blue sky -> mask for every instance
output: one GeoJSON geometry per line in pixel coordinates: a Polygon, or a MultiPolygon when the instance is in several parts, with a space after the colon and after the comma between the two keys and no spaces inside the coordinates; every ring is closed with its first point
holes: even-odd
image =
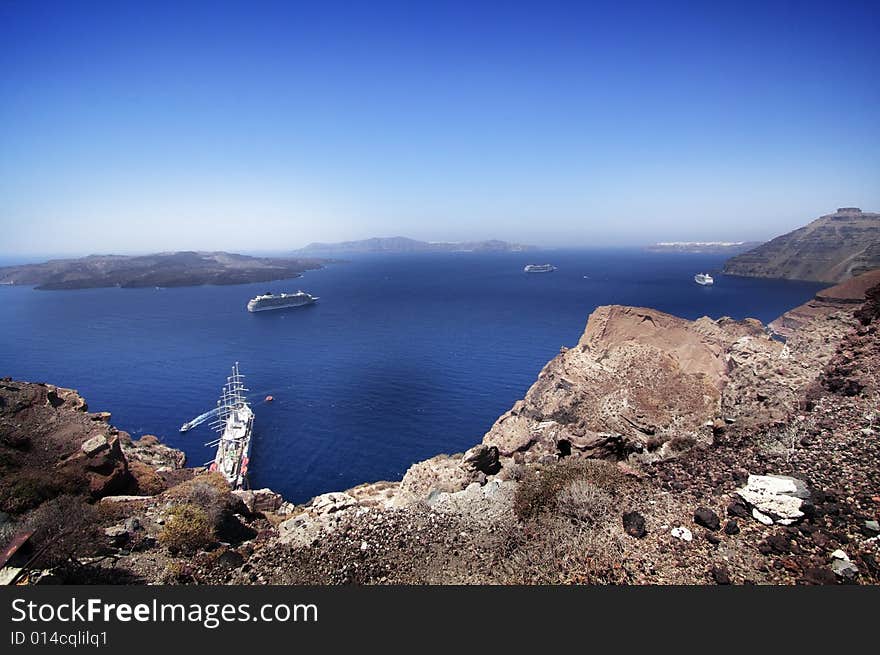
{"type": "Polygon", "coordinates": [[[658,240],[763,239],[785,232],[843,204],[880,211],[880,2],[594,3],[164,2],[0,0],[0,254],[131,252],[177,249],[279,250],[321,241],[396,235],[436,240],[498,238],[547,245],[635,245],[658,240]]]}

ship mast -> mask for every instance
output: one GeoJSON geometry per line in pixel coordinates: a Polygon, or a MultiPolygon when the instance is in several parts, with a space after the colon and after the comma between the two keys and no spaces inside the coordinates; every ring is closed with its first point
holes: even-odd
{"type": "Polygon", "coordinates": [[[232,368],[232,374],[227,377],[227,381],[221,392],[221,397],[217,402],[217,418],[211,425],[214,430],[222,434],[225,432],[229,418],[238,410],[246,404],[245,392],[249,390],[244,385],[243,376],[239,371],[239,363],[235,362],[232,368]]]}

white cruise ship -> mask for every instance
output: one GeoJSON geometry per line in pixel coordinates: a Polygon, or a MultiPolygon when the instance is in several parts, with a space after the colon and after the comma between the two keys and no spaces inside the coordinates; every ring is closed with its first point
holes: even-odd
{"type": "Polygon", "coordinates": [[[546,273],[551,272],[557,270],[556,267],[550,264],[529,264],[524,267],[524,272],[529,273],[546,273]]]}
{"type": "Polygon", "coordinates": [[[710,274],[706,273],[699,273],[694,276],[694,281],[699,284],[705,286],[714,284],[714,280],[710,274]]]}
{"type": "Polygon", "coordinates": [[[273,294],[269,292],[259,295],[252,299],[247,303],[247,311],[253,312],[302,306],[312,304],[320,299],[300,290],[295,293],[289,293],[273,294]]]}

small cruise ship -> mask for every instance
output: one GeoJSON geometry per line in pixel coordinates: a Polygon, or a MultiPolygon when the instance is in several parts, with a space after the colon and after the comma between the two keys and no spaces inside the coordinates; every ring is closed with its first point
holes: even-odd
{"type": "Polygon", "coordinates": [[[714,279],[710,274],[706,273],[699,273],[694,276],[695,282],[701,285],[706,286],[714,284],[714,279]]]}
{"type": "Polygon", "coordinates": [[[315,303],[319,298],[309,294],[300,290],[295,293],[288,293],[274,294],[267,292],[252,299],[247,304],[247,311],[252,312],[303,306],[315,303]]]}
{"type": "Polygon", "coordinates": [[[524,267],[524,272],[529,273],[546,273],[551,272],[557,270],[556,267],[550,264],[529,264],[524,267]]]}

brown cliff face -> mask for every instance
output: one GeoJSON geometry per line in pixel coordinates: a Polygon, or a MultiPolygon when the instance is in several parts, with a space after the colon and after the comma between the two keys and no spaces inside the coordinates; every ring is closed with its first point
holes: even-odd
{"type": "Polygon", "coordinates": [[[802,327],[817,317],[826,316],[842,310],[849,310],[865,301],[867,291],[880,283],[880,268],[862,274],[837,285],[818,292],[813,299],[787,312],[770,322],[768,326],[772,331],[785,337],[790,337],[802,327]]]}
{"type": "Polygon", "coordinates": [[[840,208],[833,214],[823,216],[803,227],[776,238],[752,250],[734,257],[727,261],[724,268],[725,274],[742,276],[776,278],[836,283],[880,267],[880,214],[864,212],[856,208],[840,208]]]}
{"type": "Polygon", "coordinates": [[[6,377],[0,383],[0,510],[18,515],[60,495],[82,496],[93,501],[111,494],[130,493],[150,493],[164,486],[156,467],[170,471],[183,465],[183,454],[148,438],[137,441],[109,424],[110,414],[105,412],[90,413],[84,399],[73,390],[48,385],[14,381],[6,377]]]}

